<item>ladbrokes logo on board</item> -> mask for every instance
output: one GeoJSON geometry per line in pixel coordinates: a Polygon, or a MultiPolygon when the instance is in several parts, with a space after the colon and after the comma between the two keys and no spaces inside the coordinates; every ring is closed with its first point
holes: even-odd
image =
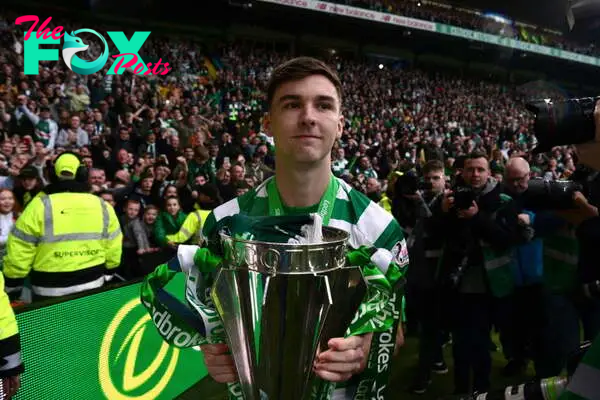
{"type": "Polygon", "coordinates": [[[135,298],[124,305],[117,313],[109,325],[104,335],[99,354],[99,367],[98,371],[101,388],[106,397],[111,400],[149,400],[158,398],[169,382],[176,368],[179,355],[179,349],[170,346],[158,335],[149,315],[141,304],[139,299],[135,298]],[[140,349],[149,345],[159,349],[156,354],[150,357],[140,357],[140,349]]]}

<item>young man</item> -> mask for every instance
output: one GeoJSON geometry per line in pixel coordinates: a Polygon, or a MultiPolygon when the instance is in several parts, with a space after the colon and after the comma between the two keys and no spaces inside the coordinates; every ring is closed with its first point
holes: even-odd
{"type": "Polygon", "coordinates": [[[524,241],[517,214],[516,206],[511,198],[503,195],[498,184],[491,176],[488,159],[484,153],[475,152],[466,157],[462,174],[463,186],[469,188],[468,192],[456,190],[445,194],[439,207],[433,213],[439,219],[436,223],[444,237],[443,251],[441,256],[439,275],[448,299],[445,304],[449,309],[447,315],[451,316],[453,347],[455,391],[457,395],[475,392],[487,392],[490,388],[491,359],[490,352],[490,328],[492,324],[492,308],[512,293],[514,288],[514,279],[512,273],[514,266],[513,248],[524,241]]]}
{"type": "MultiPolygon", "coordinates": [[[[341,180],[333,176],[330,156],[334,142],[341,137],[344,124],[344,119],[341,112],[341,83],[335,72],[319,60],[301,57],[289,61],[277,67],[273,72],[268,86],[267,99],[270,109],[265,124],[265,131],[274,138],[277,158],[275,176],[244,195],[228,202],[217,208],[209,215],[203,229],[204,237],[211,237],[217,221],[240,212],[253,216],[291,214],[321,213],[328,226],[339,228],[350,233],[350,246],[357,248],[362,245],[369,245],[388,250],[389,261],[395,260],[401,267],[408,263],[408,251],[400,227],[389,213],[341,180]]],[[[322,379],[332,382],[344,382],[364,370],[369,352],[372,334],[367,335],[332,339],[329,343],[329,349],[318,356],[315,365],[316,374],[322,379]]],[[[217,382],[234,382],[237,378],[233,360],[226,345],[206,345],[202,347],[209,373],[217,382]]],[[[401,344],[404,336],[399,328],[396,343],[401,344]]]]}

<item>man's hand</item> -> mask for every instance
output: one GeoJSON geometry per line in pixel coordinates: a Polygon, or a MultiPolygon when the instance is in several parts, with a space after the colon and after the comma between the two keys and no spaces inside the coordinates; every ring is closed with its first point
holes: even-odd
{"type": "Polygon", "coordinates": [[[520,224],[523,225],[529,225],[531,224],[530,217],[528,214],[523,213],[518,215],[518,219],[520,224]]]}
{"type": "Polygon", "coordinates": [[[68,135],[68,142],[73,143],[73,144],[77,142],[77,132],[70,129],[69,128],[68,135]]]}
{"type": "Polygon", "coordinates": [[[128,171],[124,169],[120,170],[118,170],[115,174],[115,178],[118,179],[124,183],[129,183],[130,179],[130,175],[128,171]]]}
{"type": "Polygon", "coordinates": [[[478,212],[479,211],[477,203],[474,200],[471,207],[465,210],[459,210],[457,213],[458,217],[464,219],[469,219],[475,216],[478,212]]]}
{"type": "Polygon", "coordinates": [[[598,208],[589,203],[585,195],[579,191],[575,191],[573,194],[573,201],[576,206],[580,210],[584,217],[598,217],[598,208]]]}
{"type": "Polygon", "coordinates": [[[395,344],[394,355],[395,356],[399,353],[399,349],[404,345],[405,341],[404,332],[403,327],[401,321],[398,325],[395,344]]]}
{"type": "Polygon", "coordinates": [[[15,375],[17,376],[5,377],[7,378],[2,378],[2,383],[5,394],[5,399],[11,399],[16,393],[20,387],[20,375],[15,375]]]}
{"type": "Polygon", "coordinates": [[[223,344],[216,344],[214,345],[204,345],[200,346],[204,356],[205,364],[211,377],[218,383],[231,383],[237,381],[238,378],[234,362],[227,345],[223,344]]]}
{"type": "Polygon", "coordinates": [[[343,382],[348,380],[354,375],[361,372],[366,366],[372,335],[368,334],[363,336],[352,336],[348,338],[334,338],[328,341],[328,350],[317,355],[314,365],[314,370],[317,376],[327,381],[334,382],[343,382]]]}
{"type": "Polygon", "coordinates": [[[445,213],[449,212],[449,210],[453,207],[454,203],[454,197],[452,196],[453,192],[449,190],[446,190],[443,198],[441,204],[442,211],[445,213]]]}

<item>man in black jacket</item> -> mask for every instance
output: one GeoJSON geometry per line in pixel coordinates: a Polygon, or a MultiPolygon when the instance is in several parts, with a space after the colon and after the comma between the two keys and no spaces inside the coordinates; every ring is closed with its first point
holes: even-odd
{"type": "Polygon", "coordinates": [[[490,352],[490,332],[492,324],[492,309],[497,299],[509,295],[513,289],[511,264],[514,260],[510,253],[512,247],[523,241],[516,208],[510,197],[502,194],[500,186],[491,178],[488,159],[484,153],[472,153],[465,161],[462,187],[446,193],[439,209],[433,212],[439,216],[438,226],[445,230],[444,250],[440,264],[440,277],[446,284],[446,304],[450,305],[448,312],[452,329],[455,372],[454,380],[456,394],[470,393],[472,389],[478,392],[487,392],[490,387],[491,359],[490,352]],[[471,386],[471,374],[474,380],[471,386]]]}
{"type": "MultiPolygon", "coordinates": [[[[409,214],[416,215],[416,221],[408,238],[409,253],[412,264],[407,276],[407,318],[415,319],[420,327],[419,338],[419,358],[416,377],[414,382],[410,389],[412,394],[424,394],[429,386],[432,371],[438,374],[447,373],[448,369],[444,361],[442,351],[442,328],[440,311],[441,299],[437,292],[436,278],[437,268],[442,250],[443,238],[440,227],[435,226],[436,219],[432,217],[431,209],[439,208],[445,188],[446,178],[444,174],[444,164],[440,161],[434,160],[426,163],[423,168],[423,194],[403,195],[412,199],[413,211],[409,214]],[[415,311],[409,316],[409,310],[415,311]]],[[[397,215],[399,210],[393,210],[397,215]]]]}

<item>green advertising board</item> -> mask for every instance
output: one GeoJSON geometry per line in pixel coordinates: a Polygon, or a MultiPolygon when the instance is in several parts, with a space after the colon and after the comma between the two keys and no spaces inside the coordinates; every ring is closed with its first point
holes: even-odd
{"type": "MultiPolygon", "coordinates": [[[[17,313],[22,343],[22,354],[26,370],[22,377],[22,386],[15,399],[28,400],[53,399],[81,399],[140,400],[173,399],[205,377],[207,373],[201,352],[193,349],[178,349],[170,346],[162,340],[144,307],[139,302],[140,283],[137,283],[36,309],[17,313]]],[[[170,293],[183,294],[183,277],[180,273],[168,286],[170,293]]]]}

